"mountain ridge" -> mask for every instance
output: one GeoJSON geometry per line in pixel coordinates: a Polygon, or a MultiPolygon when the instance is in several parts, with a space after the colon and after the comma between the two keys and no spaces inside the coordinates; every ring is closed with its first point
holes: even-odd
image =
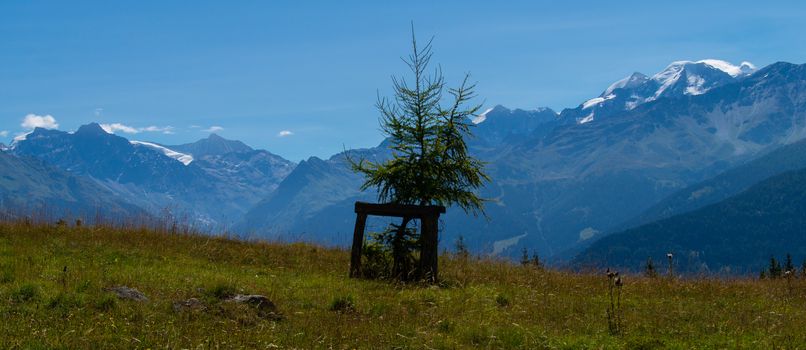
{"type": "Polygon", "coordinates": [[[194,223],[228,227],[253,205],[273,190],[276,185],[293,167],[293,163],[265,151],[255,151],[248,147],[248,152],[240,153],[236,152],[226,153],[226,149],[210,147],[210,139],[214,146],[224,145],[233,150],[245,150],[242,142],[225,140],[216,136],[200,141],[202,153],[191,161],[169,156],[172,150],[154,143],[131,141],[123,137],[108,133],[96,122],[81,126],[75,133],[37,128],[23,139],[16,141],[12,153],[18,156],[30,156],[77,175],[86,176],[108,190],[136,205],[156,215],[163,215],[167,211],[174,216],[188,217],[194,223]]]}

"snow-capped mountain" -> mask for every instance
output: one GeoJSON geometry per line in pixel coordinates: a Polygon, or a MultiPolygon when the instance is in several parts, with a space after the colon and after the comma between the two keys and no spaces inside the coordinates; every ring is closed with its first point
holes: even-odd
{"type": "MultiPolygon", "coordinates": [[[[37,128],[23,139],[16,141],[12,153],[18,156],[35,157],[46,163],[76,175],[89,177],[97,183],[118,196],[159,216],[165,215],[166,211],[176,216],[182,216],[192,223],[201,223],[227,226],[238,219],[261,199],[268,195],[293,167],[293,163],[265,151],[256,151],[249,148],[247,152],[234,152],[213,156],[191,154],[177,151],[175,147],[140,141],[130,141],[120,136],[108,133],[97,123],[82,126],[74,133],[37,128]],[[212,161],[206,157],[219,157],[212,161]]],[[[191,149],[203,149],[190,144],[185,146],[191,149]]],[[[203,145],[210,142],[206,139],[198,142],[203,145]]]]}
{"type": "Polygon", "coordinates": [[[697,61],[677,61],[670,64],[663,70],[650,77],[637,72],[612,84],[597,97],[587,100],[574,109],[563,111],[563,116],[574,119],[578,124],[583,124],[615,114],[631,110],[642,104],[662,98],[676,98],[687,96],[701,95],[716,87],[739,81],[757,70],[755,66],[748,62],[743,62],[738,66],[722,60],[708,59],[697,61]]]}
{"type": "Polygon", "coordinates": [[[658,84],[659,86],[653,96],[647,98],[644,102],[655,100],[662,97],[686,95],[700,95],[716,87],[730,83],[747,76],[756,71],[755,66],[748,62],[743,62],[738,66],[719,60],[708,59],[695,62],[687,61],[678,61],[671,64],[665,69],[653,76],[650,80],[658,84]]]}

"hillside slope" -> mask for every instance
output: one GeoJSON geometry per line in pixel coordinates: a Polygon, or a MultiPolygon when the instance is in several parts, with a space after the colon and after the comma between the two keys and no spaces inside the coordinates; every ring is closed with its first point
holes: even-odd
{"type": "Polygon", "coordinates": [[[806,168],[774,176],[751,187],[742,193],[706,207],[687,213],[677,215],[605,237],[594,243],[574,259],[575,266],[608,266],[639,270],[649,256],[656,261],[665,261],[666,252],[672,252],[677,256],[676,264],[679,271],[699,272],[746,273],[764,268],[771,256],[781,257],[787,253],[791,253],[797,263],[806,259],[806,236],[802,233],[806,225],[806,168]]]}
{"type": "Polygon", "coordinates": [[[37,159],[29,158],[18,158],[0,150],[0,211],[24,215],[45,216],[41,219],[80,218],[85,221],[92,221],[98,218],[114,221],[122,219],[145,219],[147,215],[144,210],[118,197],[91,181],[46,165],[37,159]]]}
{"type": "Polygon", "coordinates": [[[440,268],[443,281],[439,286],[397,285],[381,281],[347,279],[348,252],[301,244],[288,245],[244,242],[217,238],[143,230],[137,228],[30,226],[0,221],[0,313],[5,319],[0,325],[0,348],[82,348],[105,349],[153,348],[334,348],[338,349],[417,348],[447,349],[468,348],[525,349],[581,348],[795,348],[806,341],[802,329],[806,324],[806,280],[795,279],[790,293],[784,281],[720,280],[671,281],[626,276],[621,298],[624,335],[609,335],[604,311],[609,303],[604,275],[583,275],[541,270],[494,261],[452,259],[443,255],[440,268]],[[234,294],[264,294],[274,306],[253,306],[227,301],[234,294]],[[136,289],[145,295],[146,301],[121,300],[109,289],[122,286],[136,289]]]}
{"type": "Polygon", "coordinates": [[[668,197],[648,210],[638,217],[620,226],[622,230],[690,211],[718,202],[741,192],[753,185],[770,177],[789,171],[806,168],[806,139],[790,145],[784,146],[749,162],[728,170],[710,179],[690,186],[668,197]]]}

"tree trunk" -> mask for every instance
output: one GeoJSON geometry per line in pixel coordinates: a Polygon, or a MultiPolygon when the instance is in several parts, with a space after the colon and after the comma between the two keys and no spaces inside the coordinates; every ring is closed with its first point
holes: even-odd
{"type": "Polygon", "coordinates": [[[420,246],[420,257],[417,275],[417,280],[424,280],[430,283],[434,283],[438,281],[438,216],[428,216],[421,219],[420,246]]]}
{"type": "Polygon", "coordinates": [[[408,252],[405,242],[405,238],[406,228],[411,218],[407,217],[404,217],[394,236],[392,244],[393,252],[393,269],[392,273],[393,277],[403,281],[407,281],[411,270],[409,265],[408,252]]]}

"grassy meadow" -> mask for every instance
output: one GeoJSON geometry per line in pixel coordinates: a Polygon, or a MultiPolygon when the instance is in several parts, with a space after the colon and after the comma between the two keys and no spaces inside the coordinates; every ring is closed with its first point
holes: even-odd
{"type": "Polygon", "coordinates": [[[265,348],[334,349],[409,349],[512,348],[535,349],[681,349],[742,348],[747,349],[806,348],[806,280],[704,279],[678,280],[625,276],[621,293],[620,334],[610,334],[606,313],[610,301],[605,274],[581,274],[542,270],[501,261],[443,256],[440,261],[441,282],[438,286],[408,285],[347,278],[350,252],[304,244],[256,243],[149,229],[28,224],[8,221],[0,226],[0,349],[94,348],[193,349],[265,348]],[[224,301],[231,294],[262,294],[274,302],[280,317],[268,317],[252,306],[224,301]],[[138,289],[150,299],[142,302],[119,299],[105,288],[123,285],[138,289]],[[173,303],[197,297],[202,307],[175,309],[173,303]]]}

